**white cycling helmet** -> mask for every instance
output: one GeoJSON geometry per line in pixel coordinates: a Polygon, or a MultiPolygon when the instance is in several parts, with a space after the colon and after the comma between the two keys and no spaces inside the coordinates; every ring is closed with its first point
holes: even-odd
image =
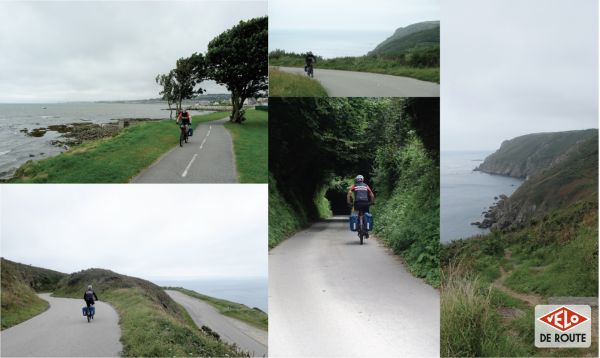
{"type": "Polygon", "coordinates": [[[92,285],[88,285],[88,289],[92,289],[92,285]]]}
{"type": "Polygon", "coordinates": [[[364,182],[364,177],[361,175],[357,175],[355,179],[356,182],[364,182]]]}

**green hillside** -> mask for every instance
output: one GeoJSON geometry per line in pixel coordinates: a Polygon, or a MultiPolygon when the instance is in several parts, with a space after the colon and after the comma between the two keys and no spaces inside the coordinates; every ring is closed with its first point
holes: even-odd
{"type": "Polygon", "coordinates": [[[36,296],[36,292],[51,291],[62,277],[66,276],[66,274],[61,273],[28,265],[25,265],[1,258],[1,324],[1,328],[4,329],[22,322],[42,312],[48,308],[48,303],[36,296]]]}
{"type": "Polygon", "coordinates": [[[451,242],[442,248],[441,262],[443,271],[441,303],[441,336],[442,356],[598,356],[597,332],[589,349],[537,349],[530,343],[534,340],[533,314],[535,305],[547,303],[560,297],[566,303],[574,297],[586,297],[587,301],[597,303],[598,281],[598,130],[534,134],[505,141],[500,149],[480,166],[480,170],[530,177],[498,209],[498,221],[489,234],[451,242]]]}
{"type": "Polygon", "coordinates": [[[546,133],[538,133],[521,136],[508,140],[504,141],[496,152],[487,157],[481,165],[475,169],[491,174],[508,175],[506,176],[525,178],[546,169],[564,159],[570,150],[576,150],[578,143],[598,136],[598,129],[582,130],[546,133]]]}
{"type": "Polygon", "coordinates": [[[93,285],[99,299],[108,302],[119,312],[122,336],[123,356],[145,356],[149,357],[158,356],[237,356],[241,355],[232,346],[228,345],[198,329],[183,307],[176,303],[158,286],[148,281],[119,274],[108,270],[98,269],[88,269],[68,276],[61,280],[54,295],[61,297],[81,298],[85,289],[89,284],[93,285]]]}
{"type": "Polygon", "coordinates": [[[538,221],[554,210],[566,207],[582,200],[597,200],[598,157],[598,130],[589,130],[536,134],[523,136],[504,142],[499,150],[487,158],[477,169],[487,172],[528,178],[508,199],[501,201],[494,210],[494,228],[503,229],[512,229],[526,225],[532,220],[538,221]]]}
{"type": "Polygon", "coordinates": [[[402,55],[415,48],[436,47],[439,52],[440,34],[440,21],[431,21],[414,24],[403,28],[397,29],[393,35],[384,41],[367,55],[390,55],[397,56],[402,55]]]}

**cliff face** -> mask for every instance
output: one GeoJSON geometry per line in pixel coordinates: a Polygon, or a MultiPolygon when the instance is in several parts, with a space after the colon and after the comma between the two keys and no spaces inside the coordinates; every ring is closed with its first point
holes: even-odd
{"type": "Polygon", "coordinates": [[[598,129],[583,130],[562,132],[529,134],[504,141],[496,152],[487,157],[482,164],[478,166],[475,170],[493,174],[504,175],[513,177],[524,178],[531,177],[560,163],[568,158],[571,151],[576,150],[580,144],[590,139],[598,136],[598,129]]]}
{"type": "Polygon", "coordinates": [[[553,210],[564,208],[581,201],[598,202],[598,129],[589,130],[528,135],[505,141],[497,152],[489,156],[477,169],[489,173],[529,178],[508,198],[500,201],[490,214],[495,222],[491,227],[502,230],[517,228],[542,218],[553,210]]]}

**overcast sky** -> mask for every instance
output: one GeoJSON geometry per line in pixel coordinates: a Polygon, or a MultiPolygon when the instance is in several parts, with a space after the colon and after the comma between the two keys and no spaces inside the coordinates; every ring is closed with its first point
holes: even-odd
{"type": "Polygon", "coordinates": [[[269,0],[269,30],[276,30],[390,30],[394,30],[417,22],[440,19],[440,0],[382,0],[360,1],[336,0],[305,0],[301,1],[281,0],[269,0]]]}
{"type": "MultiPolygon", "coordinates": [[[[212,1],[124,2],[0,2],[0,102],[37,102],[135,99],[156,98],[160,89],[153,80],[158,73],[166,73],[175,66],[175,61],[179,58],[188,56],[195,52],[205,53],[209,42],[216,36],[243,20],[267,15],[267,1],[212,1]]],[[[213,82],[202,85],[211,93],[223,93],[227,90],[213,82]]]]}
{"type": "Polygon", "coordinates": [[[441,138],[442,150],[496,150],[503,140],[534,132],[558,131],[589,128],[598,128],[598,2],[587,0],[566,1],[562,0],[453,0],[442,8],[441,65],[441,138]]]}
{"type": "Polygon", "coordinates": [[[212,185],[0,185],[0,221],[1,255],[10,260],[69,273],[93,267],[109,269],[118,273],[154,280],[267,277],[267,185],[212,185]]]}

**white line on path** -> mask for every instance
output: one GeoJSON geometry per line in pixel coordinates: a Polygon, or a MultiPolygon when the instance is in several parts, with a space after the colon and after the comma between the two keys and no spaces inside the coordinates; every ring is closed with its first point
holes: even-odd
{"type": "Polygon", "coordinates": [[[198,154],[196,153],[191,160],[187,166],[182,174],[182,177],[185,177],[187,175],[188,171],[190,168],[192,164],[196,158],[198,154]]]}
{"type": "MultiPolygon", "coordinates": [[[[197,152],[190,161],[186,167],[184,171],[181,176],[185,178],[192,164],[196,158],[198,154],[197,152]]],[[[210,134],[212,127],[213,126],[209,126],[209,129],[205,137],[201,143],[201,144],[199,147],[199,149],[203,149],[203,145],[204,145],[207,139],[210,134]]]]}

